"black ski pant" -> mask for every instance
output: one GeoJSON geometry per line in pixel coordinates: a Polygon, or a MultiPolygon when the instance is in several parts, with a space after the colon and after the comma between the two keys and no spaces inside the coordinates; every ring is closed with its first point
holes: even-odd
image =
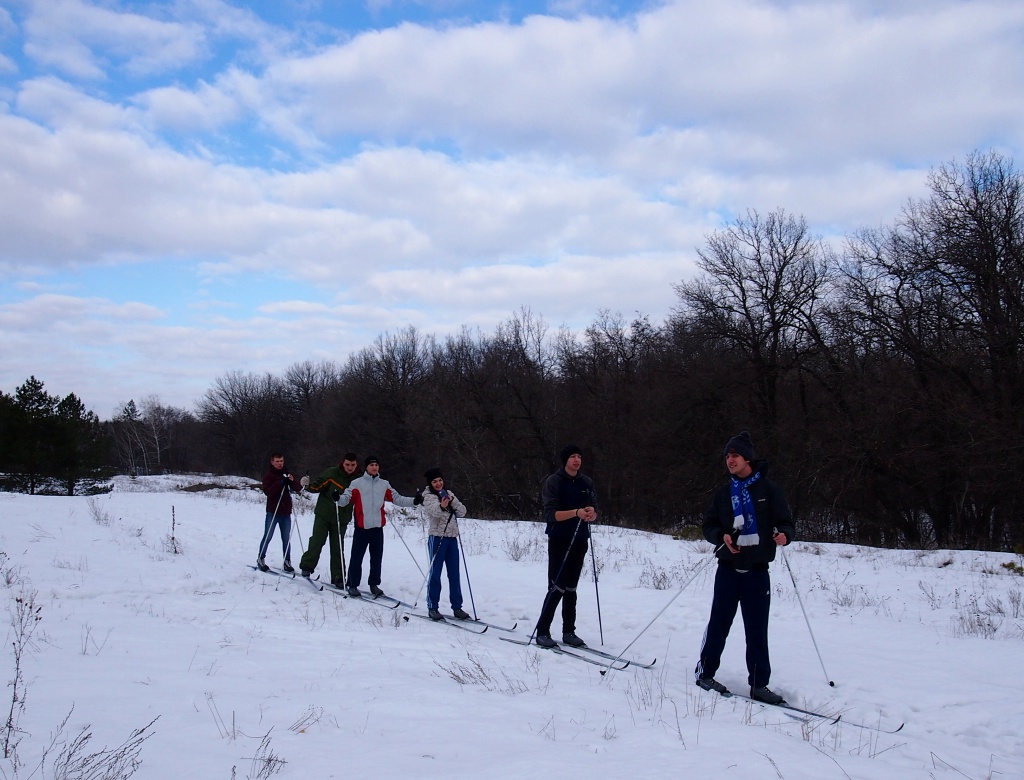
{"type": "Polygon", "coordinates": [[[549,537],[548,554],[548,576],[549,586],[540,617],[537,624],[537,634],[542,635],[549,634],[552,622],[560,601],[562,605],[562,618],[563,634],[574,632],[576,627],[577,588],[588,549],[588,538],[578,533],[573,541],[571,536],[561,537],[549,537]]]}
{"type": "Polygon", "coordinates": [[[379,586],[381,582],[381,567],[384,545],[384,531],[383,527],[365,529],[355,526],[353,530],[351,558],[348,573],[348,586],[358,587],[362,577],[362,561],[367,550],[370,552],[370,568],[368,580],[368,586],[379,586]]]}
{"type": "Polygon", "coordinates": [[[766,568],[741,572],[729,565],[720,563],[717,569],[710,619],[706,629],[695,674],[697,678],[713,678],[718,670],[728,635],[738,607],[742,614],[746,643],[746,660],[749,686],[756,688],[768,686],[771,672],[768,642],[768,630],[771,590],[769,573],[766,568]]]}

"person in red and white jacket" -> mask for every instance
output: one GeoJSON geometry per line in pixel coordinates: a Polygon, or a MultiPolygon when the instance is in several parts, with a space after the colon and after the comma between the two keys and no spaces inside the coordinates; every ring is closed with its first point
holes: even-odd
{"type": "Polygon", "coordinates": [[[385,595],[380,586],[384,542],[383,527],[386,523],[384,504],[389,502],[402,507],[414,507],[414,500],[396,492],[388,481],[379,476],[380,465],[377,457],[369,456],[364,464],[364,473],[350,484],[336,501],[339,506],[352,506],[353,528],[352,547],[346,587],[350,595],[356,597],[360,595],[358,588],[362,575],[362,561],[368,547],[370,552],[370,569],[368,580],[371,593],[376,597],[385,595]]]}

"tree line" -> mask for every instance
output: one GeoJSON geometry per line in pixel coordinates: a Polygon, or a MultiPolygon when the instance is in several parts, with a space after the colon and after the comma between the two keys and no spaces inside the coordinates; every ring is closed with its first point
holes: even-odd
{"type": "Polygon", "coordinates": [[[33,376],[28,379],[10,396],[0,391],[0,490],[34,493],[42,490],[74,495],[77,490],[87,490],[101,478],[107,452],[104,431],[98,418],[73,392],[62,398],[46,392],[44,383],[33,376]]]}
{"type": "Polygon", "coordinates": [[[1024,544],[1024,508],[1020,506],[1024,413],[1021,350],[1024,339],[1024,178],[1009,159],[990,151],[946,164],[930,173],[927,197],[909,201],[893,224],[859,231],[837,247],[814,236],[803,218],[779,210],[766,214],[751,210],[708,237],[698,252],[697,275],[676,285],[677,305],[663,323],[602,310],[584,331],[552,330],[541,317],[522,309],[488,334],[467,329],[442,339],[411,328],[383,335],[343,363],[296,363],[281,376],[234,372],[219,377],[191,412],[163,408],[155,398],[108,423],[117,465],[135,470],[161,468],[259,475],[271,450],[284,449],[293,468],[317,472],[350,450],[379,456],[392,483],[412,490],[427,467],[438,465],[478,516],[536,518],[541,480],[557,466],[555,453],[569,440],[584,447],[584,470],[597,481],[603,521],[669,531],[698,522],[712,489],[723,479],[722,448],[728,437],[745,428],[787,492],[802,538],[893,546],[937,546],[1012,549],[1024,544]]]}

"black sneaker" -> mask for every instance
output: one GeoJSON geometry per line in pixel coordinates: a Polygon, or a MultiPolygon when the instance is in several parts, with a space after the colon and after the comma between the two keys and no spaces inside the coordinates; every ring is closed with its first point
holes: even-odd
{"type": "Polygon", "coordinates": [[[285,561],[282,568],[285,573],[295,574],[295,570],[290,562],[291,561],[285,561]]]}
{"type": "Polygon", "coordinates": [[[310,570],[302,569],[300,571],[302,577],[307,578],[307,579],[311,577],[312,572],[310,570]]]}
{"type": "Polygon", "coordinates": [[[385,596],[384,591],[380,587],[375,585],[370,585],[370,591],[374,597],[378,597],[385,596]]]}
{"type": "Polygon", "coordinates": [[[700,688],[707,691],[713,691],[723,695],[730,693],[727,688],[713,678],[707,677],[696,678],[696,685],[700,688]]]}
{"type": "Polygon", "coordinates": [[[444,619],[441,613],[436,609],[428,609],[428,617],[433,620],[437,621],[441,621],[444,619]]]}
{"type": "Polygon", "coordinates": [[[257,560],[257,564],[256,565],[259,570],[263,572],[267,572],[271,570],[270,569],[263,558],[257,560]]]}
{"type": "Polygon", "coordinates": [[[549,649],[552,648],[557,647],[557,643],[552,638],[549,634],[536,634],[535,641],[538,646],[549,649]]]}
{"type": "Polygon", "coordinates": [[[564,644],[574,647],[582,647],[586,646],[585,642],[574,633],[571,630],[570,632],[564,633],[562,639],[564,644]]]}
{"type": "Polygon", "coordinates": [[[780,695],[772,691],[768,687],[752,688],[750,690],[750,697],[757,701],[772,705],[786,704],[785,699],[780,695]]]}
{"type": "Polygon", "coordinates": [[[453,615],[456,619],[465,620],[472,620],[471,615],[462,609],[453,609],[453,615]]]}
{"type": "Polygon", "coordinates": [[[347,586],[346,591],[349,596],[355,598],[361,598],[361,594],[356,586],[347,586]]]}
{"type": "Polygon", "coordinates": [[[332,580],[331,585],[335,588],[340,590],[344,590],[346,586],[343,579],[339,579],[337,580],[332,580]]]}

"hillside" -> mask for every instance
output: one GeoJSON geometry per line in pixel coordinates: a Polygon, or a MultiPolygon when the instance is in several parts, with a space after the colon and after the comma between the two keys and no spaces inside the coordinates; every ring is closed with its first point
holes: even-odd
{"type": "MultiPolygon", "coordinates": [[[[822,668],[788,572],[781,559],[773,566],[772,687],[803,708],[844,715],[841,721],[798,720],[779,710],[718,697],[695,688],[691,675],[710,604],[713,573],[707,544],[600,526],[595,527],[602,621],[599,625],[589,561],[580,590],[580,636],[616,655],[639,634],[697,570],[696,577],[624,656],[658,661],[652,670],[631,668],[602,677],[599,667],[503,641],[494,629],[481,636],[421,620],[402,620],[401,611],[356,602],[251,569],[262,528],[262,495],[237,479],[210,484],[210,477],[117,479],[114,492],[91,499],[0,494],[0,547],[9,620],[3,670],[12,681],[19,597],[41,608],[33,640],[22,659],[21,777],[27,777],[54,730],[73,707],[65,734],[89,730],[92,750],[116,746],[155,719],[141,748],[137,777],[256,778],[446,777],[677,778],[682,771],[737,778],[1007,778],[1024,776],[1024,682],[1017,672],[1024,660],[1024,579],[1003,564],[1021,564],[1018,556],[976,552],[894,551],[797,542],[786,550],[827,674],[822,668]],[[892,728],[907,723],[896,735],[850,725],[847,721],[892,728]]],[[[545,544],[540,524],[468,520],[460,521],[475,609],[480,617],[528,636],[545,592],[545,544]]],[[[405,543],[425,568],[424,526],[413,512],[393,515],[386,532],[383,587],[392,595],[423,604],[421,575],[405,543]]],[[[743,632],[737,619],[718,678],[735,691],[744,691],[743,632]]],[[[300,501],[297,516],[303,548],[311,527],[310,502],[300,501]]],[[[276,539],[267,561],[281,563],[276,539]]]]}

